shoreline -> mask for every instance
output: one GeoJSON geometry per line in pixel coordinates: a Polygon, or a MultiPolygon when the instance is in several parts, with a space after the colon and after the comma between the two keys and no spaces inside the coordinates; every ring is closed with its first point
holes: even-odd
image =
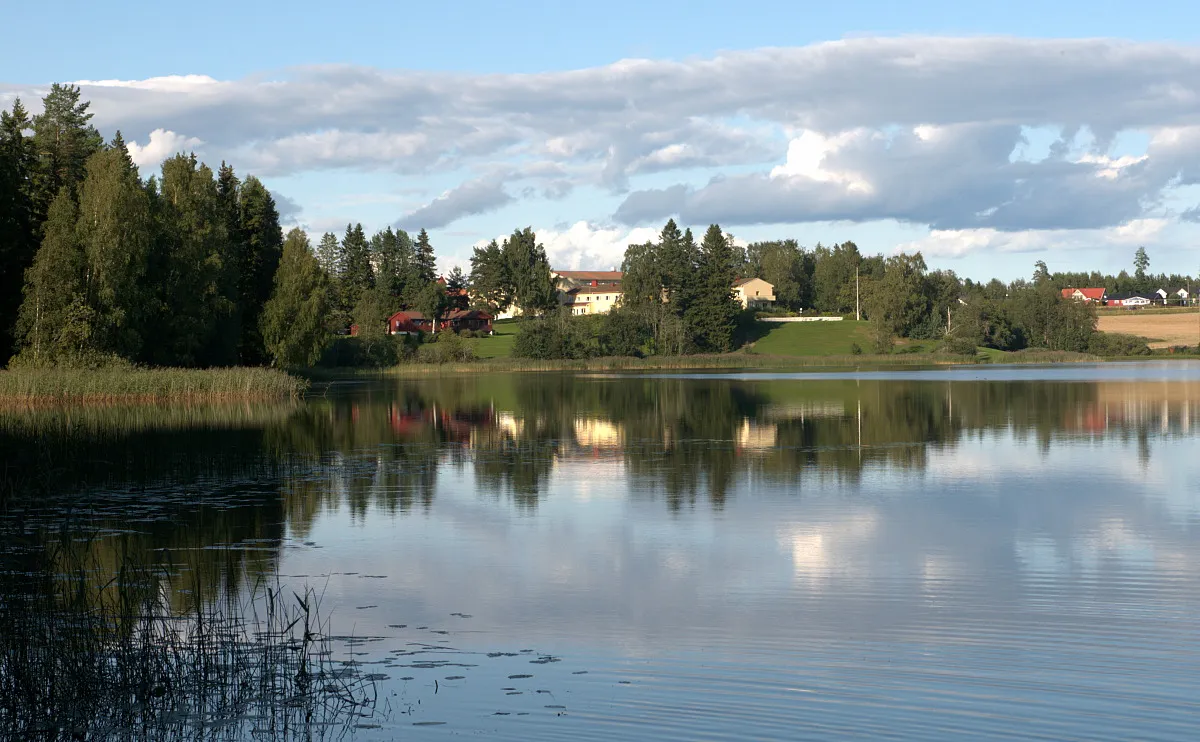
{"type": "Polygon", "coordinates": [[[0,406],[51,406],[59,404],[105,405],[110,404],[146,404],[159,402],[186,403],[240,402],[300,399],[310,386],[307,379],[275,369],[243,367],[214,369],[145,368],[73,369],[12,369],[0,371],[0,406]]]}

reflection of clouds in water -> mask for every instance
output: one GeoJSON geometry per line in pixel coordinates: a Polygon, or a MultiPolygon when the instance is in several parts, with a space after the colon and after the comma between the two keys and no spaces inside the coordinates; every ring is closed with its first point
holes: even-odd
{"type": "Polygon", "coordinates": [[[872,510],[863,510],[835,520],[816,523],[798,523],[780,527],[777,540],[782,549],[790,553],[794,576],[799,583],[818,589],[826,589],[837,579],[857,579],[871,576],[867,545],[874,539],[880,526],[878,514],[872,510]]]}

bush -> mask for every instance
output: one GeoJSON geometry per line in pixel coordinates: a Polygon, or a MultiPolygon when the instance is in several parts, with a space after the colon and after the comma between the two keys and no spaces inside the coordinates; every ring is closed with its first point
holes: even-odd
{"type": "Polygon", "coordinates": [[[415,350],[418,339],[410,336],[396,335],[385,335],[380,337],[370,338],[345,336],[336,338],[321,356],[316,366],[327,368],[379,368],[392,366],[412,359],[415,354],[415,350]]]}
{"type": "Polygon", "coordinates": [[[416,360],[421,363],[438,364],[468,362],[475,360],[476,355],[473,349],[464,339],[453,333],[444,332],[434,336],[434,342],[425,343],[418,348],[416,354],[416,360]]]}
{"type": "Polygon", "coordinates": [[[977,348],[973,341],[967,338],[955,337],[951,337],[944,341],[941,348],[944,352],[954,355],[969,356],[974,356],[977,352],[977,348]]]}
{"type": "Polygon", "coordinates": [[[1131,335],[1115,333],[1095,332],[1088,343],[1088,352],[1102,356],[1121,356],[1150,355],[1151,351],[1146,342],[1145,338],[1131,335]]]}
{"type": "Polygon", "coordinates": [[[604,316],[574,317],[562,311],[543,318],[525,320],[521,331],[514,342],[512,357],[538,360],[581,359],[599,356],[601,351],[599,338],[604,316]]]}
{"type": "Polygon", "coordinates": [[[857,342],[853,342],[850,347],[850,353],[853,355],[860,355],[864,352],[857,342]]]}

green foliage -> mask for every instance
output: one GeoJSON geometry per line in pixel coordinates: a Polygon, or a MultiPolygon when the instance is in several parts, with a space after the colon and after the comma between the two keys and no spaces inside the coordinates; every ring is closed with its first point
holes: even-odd
{"type": "Polygon", "coordinates": [[[26,270],[32,265],[38,248],[35,232],[37,217],[34,189],[34,180],[37,157],[33,139],[25,135],[32,123],[19,98],[14,101],[11,111],[0,112],[0,364],[10,356],[15,346],[15,327],[22,298],[22,289],[26,270]]]}
{"type": "Polygon", "coordinates": [[[421,363],[438,364],[469,362],[475,360],[476,356],[468,341],[451,332],[437,334],[435,341],[421,345],[417,350],[416,360],[421,363]]]}
{"type": "Polygon", "coordinates": [[[148,356],[155,363],[211,366],[237,364],[237,332],[233,323],[237,302],[237,255],[232,254],[227,228],[229,214],[212,171],[193,156],[178,155],[165,161],[162,166],[161,197],[157,200],[159,229],[152,269],[158,277],[158,330],[148,356]]]}
{"type": "Polygon", "coordinates": [[[714,224],[709,227],[701,244],[695,274],[697,290],[685,315],[690,330],[698,347],[709,352],[728,352],[733,349],[733,335],[740,309],[732,288],[736,278],[736,261],[731,239],[722,232],[719,226],[714,224]]]}
{"type": "Polygon", "coordinates": [[[335,338],[323,352],[316,366],[326,368],[385,368],[413,360],[417,351],[417,340],[408,336],[380,334],[374,337],[353,337],[345,336],[335,338]]]}
{"type": "Polygon", "coordinates": [[[326,325],[329,303],[327,279],[313,255],[306,235],[298,229],[292,229],[284,243],[282,259],[275,280],[275,288],[271,298],[263,308],[261,318],[261,335],[276,365],[286,367],[304,367],[313,365],[320,357],[330,338],[326,325]]]}
{"type": "Polygon", "coordinates": [[[746,277],[759,277],[773,285],[777,307],[796,310],[811,306],[812,258],[793,239],[772,241],[752,243],[747,249],[746,277]]]}
{"type": "Polygon", "coordinates": [[[856,269],[865,276],[870,277],[872,272],[862,270],[864,261],[855,242],[846,242],[829,248],[818,244],[813,253],[813,271],[812,275],[813,289],[812,303],[814,308],[821,312],[836,314],[845,314],[853,312],[855,308],[855,279],[856,269]]]}
{"type": "Polygon", "coordinates": [[[471,260],[471,270],[469,280],[471,290],[479,302],[494,314],[506,311],[511,306],[513,298],[512,289],[512,281],[500,245],[493,239],[489,244],[481,248],[474,248],[471,260]]]}
{"type": "Polygon", "coordinates": [[[73,193],[87,175],[89,159],[103,147],[103,139],[90,122],[93,116],[88,110],[90,103],[80,101],[80,87],[55,83],[43,100],[43,112],[32,119],[33,137],[38,159],[33,185],[39,224],[48,211],[49,204],[65,186],[73,193]]]}
{"type": "Polygon", "coordinates": [[[1145,338],[1131,335],[1116,333],[1096,332],[1091,337],[1088,344],[1087,352],[1100,356],[1133,356],[1150,355],[1151,351],[1146,342],[1145,338]]]}
{"type": "Polygon", "coordinates": [[[1135,254],[1134,262],[1135,270],[1135,276],[1139,281],[1143,281],[1146,276],[1146,271],[1148,270],[1150,263],[1145,247],[1139,246],[1135,254]]]}
{"type": "Polygon", "coordinates": [[[93,348],[131,358],[138,357],[144,341],[143,332],[152,302],[144,279],[154,234],[149,199],[125,148],[121,145],[95,153],[87,162],[87,175],[80,189],[78,233],[87,261],[85,290],[88,306],[96,313],[91,335],[93,348]]]}
{"type": "Polygon", "coordinates": [[[118,360],[108,364],[95,364],[89,367],[48,369],[21,367],[0,373],[0,400],[32,402],[69,402],[132,399],[144,400],[161,399],[175,402],[205,400],[257,398],[286,398],[299,396],[307,386],[303,381],[277,370],[254,368],[195,370],[191,369],[151,369],[137,368],[118,360]]]}
{"type": "Polygon", "coordinates": [[[913,255],[900,254],[886,260],[882,278],[868,280],[864,287],[864,306],[873,327],[873,341],[876,352],[886,352],[895,337],[908,336],[930,316],[930,301],[925,292],[925,274],[926,266],[920,252],[913,255]]]}
{"type": "Polygon", "coordinates": [[[342,242],[343,273],[341,277],[340,292],[343,307],[352,312],[364,295],[375,287],[374,270],[371,261],[370,247],[361,224],[353,225],[348,224],[342,242]]]}
{"type": "MultiPolygon", "coordinates": [[[[421,229],[416,240],[412,245],[412,257],[413,273],[418,285],[424,286],[435,282],[437,277],[435,253],[425,229],[421,229]]],[[[402,232],[404,239],[408,239],[407,235],[402,232]]]]}
{"type": "Polygon", "coordinates": [[[257,178],[249,176],[239,190],[240,239],[242,251],[238,274],[238,314],[242,327],[239,349],[241,362],[247,364],[263,363],[267,358],[266,349],[260,333],[259,315],[274,289],[276,273],[281,263],[283,238],[275,202],[269,191],[257,178]]]}
{"type": "Polygon", "coordinates": [[[511,236],[505,240],[501,249],[510,285],[506,287],[510,292],[514,304],[527,316],[534,316],[553,311],[558,307],[557,291],[550,276],[550,266],[543,246],[536,241],[536,234],[527,226],[524,230],[515,230],[511,236]]]}
{"type": "Polygon", "coordinates": [[[600,356],[601,350],[598,335],[603,318],[598,316],[588,317],[574,317],[565,309],[543,317],[525,320],[513,347],[513,357],[539,360],[562,359],[579,359],[600,356]]]}

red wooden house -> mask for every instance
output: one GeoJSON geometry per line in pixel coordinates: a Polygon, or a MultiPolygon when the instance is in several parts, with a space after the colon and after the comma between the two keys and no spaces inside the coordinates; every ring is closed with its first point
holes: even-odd
{"type": "Polygon", "coordinates": [[[493,331],[493,316],[483,310],[454,310],[447,313],[439,322],[439,329],[457,332],[467,330],[488,332],[490,335],[493,331]]]}
{"type": "Polygon", "coordinates": [[[422,312],[410,311],[398,311],[388,319],[388,334],[413,334],[432,332],[433,324],[422,312]]]}

